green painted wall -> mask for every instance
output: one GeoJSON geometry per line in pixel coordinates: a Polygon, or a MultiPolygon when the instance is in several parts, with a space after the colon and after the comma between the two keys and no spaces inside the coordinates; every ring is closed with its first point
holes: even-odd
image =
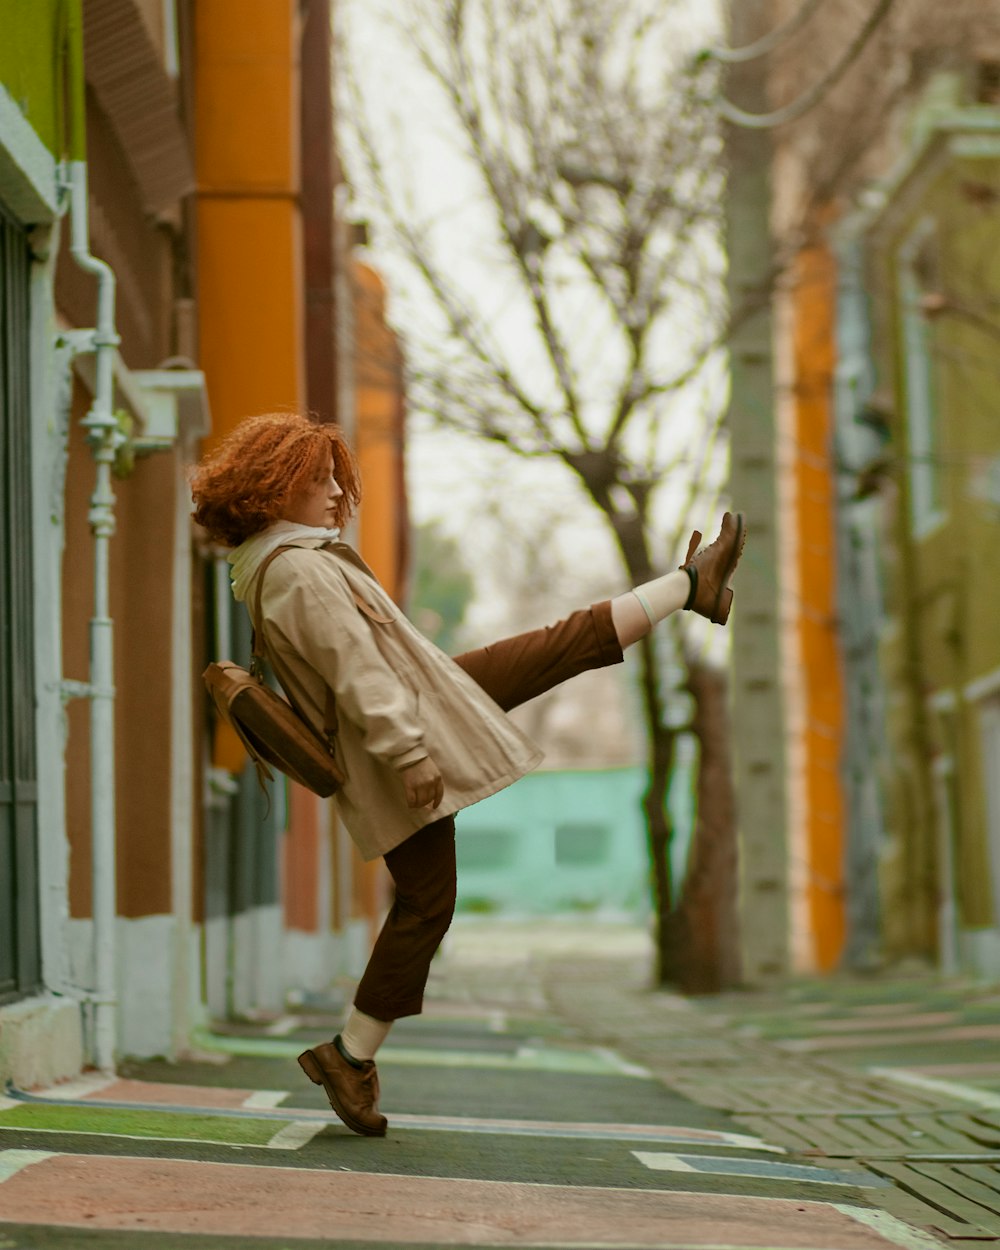
{"type": "MultiPolygon", "coordinates": [[[[933,604],[928,607],[927,649],[929,668],[935,685],[952,680],[957,696],[970,683],[1000,670],[1000,636],[996,615],[996,584],[1000,571],[1000,508],[982,495],[981,467],[1000,458],[1000,317],[997,312],[997,293],[1000,289],[1000,249],[996,246],[1000,219],[1000,158],[957,162],[939,190],[936,209],[942,224],[942,265],[947,307],[937,320],[935,348],[938,362],[942,486],[948,521],[921,555],[921,582],[942,587],[945,606],[935,614],[933,604]]],[[[941,745],[955,758],[958,871],[963,920],[971,927],[998,923],[991,876],[979,705],[961,700],[958,713],[940,731],[950,739],[941,745]]]]}
{"type": "Polygon", "coordinates": [[[960,926],[973,929],[999,924],[993,897],[979,703],[967,700],[966,686],[1000,671],[1000,632],[996,624],[995,587],[1000,571],[1000,506],[985,497],[983,468],[1000,460],[1000,335],[997,293],[1000,289],[1000,156],[989,156],[990,138],[978,140],[982,155],[955,155],[940,167],[894,232],[892,245],[926,222],[932,244],[920,264],[921,288],[940,297],[938,305],[924,318],[930,390],[936,441],[931,458],[941,505],[941,520],[926,535],[913,535],[910,509],[915,449],[907,427],[913,382],[906,377],[898,266],[890,261],[883,270],[890,305],[883,323],[895,352],[896,387],[900,400],[895,449],[901,456],[897,518],[898,550],[888,569],[888,607],[898,626],[888,634],[883,650],[890,730],[900,768],[889,786],[898,856],[887,858],[887,899],[901,899],[919,883],[911,879],[913,862],[929,852],[936,878],[942,869],[938,811],[927,811],[918,776],[934,757],[951,758],[954,770],[952,806],[955,883],[960,926]],[[938,841],[935,847],[915,845],[918,828],[938,841]],[[913,669],[918,672],[919,707],[913,699],[913,669]]]}
{"type": "MultiPolygon", "coordinates": [[[[532,773],[511,787],[463,811],[457,820],[458,910],[534,915],[579,911],[601,911],[646,916],[650,910],[649,862],[639,801],[648,778],[641,767],[596,771],[549,771],[532,773]]],[[[675,769],[668,801],[677,832],[672,856],[675,880],[682,883],[694,813],[692,793],[693,764],[675,769]]]]}
{"type": "Polygon", "coordinates": [[[62,54],[65,43],[66,0],[0,0],[0,81],[21,110],[49,151],[57,158],[62,155],[65,144],[62,124],[64,68],[62,54]]]}

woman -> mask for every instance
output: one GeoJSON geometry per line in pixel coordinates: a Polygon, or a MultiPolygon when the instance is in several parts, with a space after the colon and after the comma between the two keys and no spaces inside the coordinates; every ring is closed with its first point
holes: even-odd
{"type": "Polygon", "coordinates": [[[746,539],[742,516],[727,513],[715,544],[697,553],[702,534],[694,532],[683,568],[556,623],[451,659],[426,640],[403,615],[340,533],[361,500],[357,466],[339,429],[298,415],[277,414],[247,419],[197,468],[192,481],[196,518],[212,539],[230,547],[234,595],[253,611],[261,569],[260,619],[253,622],[283,689],[301,714],[320,730],[331,690],[339,718],[338,759],[348,779],[336,798],[340,815],[365,860],[383,856],[395,885],[395,900],[368,961],[346,1026],[332,1041],[304,1051],[298,1061],[311,1080],[324,1086],[333,1109],[355,1133],[383,1136],[387,1122],[378,1110],[378,1081],[374,1058],[395,1019],[420,1012],[431,960],[452,919],[456,890],[454,816],[459,810],[507,786],[538,764],[542,756],[504,713],[580,672],[622,662],[624,649],[682,607],[725,625],[733,596],[729,584],[746,539]]]}

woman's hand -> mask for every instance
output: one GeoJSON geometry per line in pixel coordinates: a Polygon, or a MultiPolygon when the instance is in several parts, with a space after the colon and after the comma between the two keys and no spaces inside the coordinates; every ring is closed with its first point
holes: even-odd
{"type": "Polygon", "coordinates": [[[444,789],[443,779],[437,766],[429,756],[402,770],[400,774],[404,786],[407,803],[410,808],[426,807],[432,809],[438,807],[442,801],[444,789]]]}

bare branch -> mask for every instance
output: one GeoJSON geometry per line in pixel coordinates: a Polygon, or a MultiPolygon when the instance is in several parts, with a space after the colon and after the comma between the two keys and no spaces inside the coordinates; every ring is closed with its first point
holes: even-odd
{"type": "MultiPolygon", "coordinates": [[[[394,243],[430,296],[449,338],[448,349],[425,331],[410,348],[412,401],[441,423],[501,443],[521,455],[558,455],[581,479],[615,525],[623,525],[620,502],[645,525],[656,472],[683,472],[687,484],[691,467],[662,456],[664,432],[674,420],[672,396],[686,396],[676,410],[690,412],[699,380],[724,338],[726,322],[720,239],[722,178],[717,116],[703,105],[706,83],[717,78],[717,67],[692,64],[678,40],[678,0],[651,5],[619,0],[413,0],[405,26],[413,54],[444,102],[453,133],[484,195],[495,237],[495,262],[513,291],[507,322],[520,311],[534,335],[531,362],[500,346],[491,312],[436,241],[434,226],[391,191],[388,172],[356,93],[350,110],[379,214],[394,243]],[[543,357],[552,372],[538,371],[543,357]]],[[[718,429],[715,413],[707,415],[706,427],[718,429]]],[[[693,436],[686,432],[677,444],[688,448],[693,436]]]]}

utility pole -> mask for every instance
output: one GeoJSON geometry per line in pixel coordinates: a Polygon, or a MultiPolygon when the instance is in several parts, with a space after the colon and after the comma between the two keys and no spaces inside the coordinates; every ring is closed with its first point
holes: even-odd
{"type": "MultiPolygon", "coordinates": [[[[781,979],[789,964],[789,890],[787,809],[785,779],[785,719],[780,666],[780,646],[777,440],[772,365],[772,243],[770,225],[772,140],[769,132],[725,123],[728,178],[726,231],[731,308],[741,316],[730,340],[731,395],[729,413],[731,452],[731,495],[734,506],[746,515],[749,538],[739,572],[737,610],[733,619],[733,692],[732,717],[740,862],[740,899],[743,978],[752,985],[781,979]]],[[[729,65],[723,81],[726,98],[747,112],[768,112],[765,57],[729,65]]],[[[771,0],[734,0],[730,7],[729,45],[736,49],[753,43],[774,26],[771,0]]]]}

